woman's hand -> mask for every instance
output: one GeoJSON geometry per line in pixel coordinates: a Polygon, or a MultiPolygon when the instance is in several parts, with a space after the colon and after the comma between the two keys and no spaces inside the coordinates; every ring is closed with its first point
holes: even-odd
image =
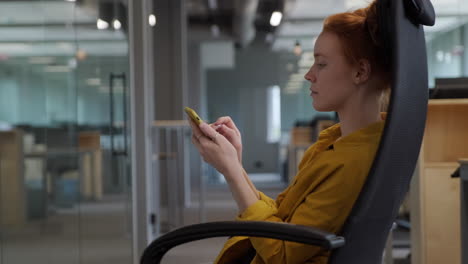
{"type": "Polygon", "coordinates": [[[190,120],[190,124],[192,128],[192,142],[198,150],[204,161],[210,164],[226,177],[226,181],[235,180],[229,177],[238,176],[238,175],[242,176],[242,167],[238,160],[238,155],[235,148],[225,137],[221,135],[212,127],[204,122],[198,126],[194,122],[190,120]]]}
{"type": "MultiPolygon", "coordinates": [[[[223,174],[229,186],[234,199],[238,205],[239,213],[243,212],[246,208],[258,201],[258,191],[250,185],[251,183],[245,175],[241,164],[238,159],[242,149],[242,145],[240,139],[240,134],[230,118],[229,119],[238,134],[231,133],[232,128],[219,128],[217,129],[224,132],[225,136],[221,135],[211,126],[203,122],[198,127],[191,119],[189,122],[192,129],[192,141],[205,161],[210,164],[223,174]],[[235,141],[240,150],[239,152],[228,139],[228,138],[235,141]]],[[[221,119],[222,121],[227,119],[221,119]]],[[[224,126],[228,126],[221,123],[224,126]]]]}
{"type": "Polygon", "coordinates": [[[240,132],[233,121],[229,116],[224,116],[226,117],[221,117],[215,122],[210,125],[212,127],[218,132],[226,138],[234,147],[236,149],[239,163],[242,164],[242,143],[241,134],[240,132]]]}

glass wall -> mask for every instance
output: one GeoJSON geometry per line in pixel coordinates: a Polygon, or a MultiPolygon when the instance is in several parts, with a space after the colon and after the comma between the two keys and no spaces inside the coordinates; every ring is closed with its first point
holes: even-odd
{"type": "Polygon", "coordinates": [[[105,6],[96,1],[4,1],[0,2],[0,126],[0,264],[27,263],[131,263],[132,258],[131,231],[130,165],[127,150],[129,146],[128,116],[128,39],[126,20],[126,8],[121,1],[106,1],[105,6]]]}
{"type": "Polygon", "coordinates": [[[436,24],[432,27],[425,27],[428,59],[429,81],[429,87],[434,88],[436,78],[455,78],[468,76],[468,54],[467,50],[468,44],[468,2],[459,0],[448,3],[442,3],[445,1],[435,2],[436,18],[436,24]]]}

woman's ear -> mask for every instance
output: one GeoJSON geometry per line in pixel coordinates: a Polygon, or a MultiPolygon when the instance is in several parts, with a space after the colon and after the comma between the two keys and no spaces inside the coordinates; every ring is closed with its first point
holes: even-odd
{"type": "Polygon", "coordinates": [[[371,66],[368,60],[366,59],[361,59],[357,62],[353,78],[356,85],[361,84],[369,80],[371,75],[371,66]]]}

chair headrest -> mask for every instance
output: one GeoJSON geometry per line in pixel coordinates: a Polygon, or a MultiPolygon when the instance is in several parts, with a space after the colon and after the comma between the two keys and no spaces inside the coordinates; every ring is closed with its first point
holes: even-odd
{"type": "Polygon", "coordinates": [[[435,12],[432,3],[428,0],[404,0],[405,8],[406,12],[407,10],[407,15],[414,23],[429,26],[433,26],[435,23],[435,12]]]}

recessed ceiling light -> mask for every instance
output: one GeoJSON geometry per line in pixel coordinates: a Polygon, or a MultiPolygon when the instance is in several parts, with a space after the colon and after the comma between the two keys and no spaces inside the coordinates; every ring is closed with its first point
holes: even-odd
{"type": "Polygon", "coordinates": [[[148,22],[149,20],[149,25],[153,27],[155,26],[157,22],[156,17],[154,14],[150,14],[152,15],[149,15],[148,22]]]}
{"type": "Polygon", "coordinates": [[[55,58],[51,57],[41,57],[37,56],[39,57],[30,57],[28,61],[31,64],[50,64],[54,62],[55,62],[55,58]]]}
{"type": "Polygon", "coordinates": [[[117,19],[116,18],[113,22],[113,26],[115,30],[120,30],[121,28],[121,22],[117,19]]]}
{"type": "Polygon", "coordinates": [[[99,78],[89,78],[86,80],[86,84],[90,86],[100,86],[101,84],[101,79],[99,78]]]}
{"type": "Polygon", "coordinates": [[[101,30],[106,29],[109,27],[109,23],[101,19],[98,19],[97,22],[97,28],[101,30]]]}
{"type": "Polygon", "coordinates": [[[63,73],[70,72],[70,68],[66,65],[55,65],[51,66],[48,66],[44,67],[44,71],[46,72],[53,73],[63,73]]]}
{"type": "Polygon", "coordinates": [[[273,12],[271,17],[270,22],[271,25],[276,27],[277,26],[281,23],[282,15],[282,13],[278,11],[274,11],[276,12],[273,12]]]}

